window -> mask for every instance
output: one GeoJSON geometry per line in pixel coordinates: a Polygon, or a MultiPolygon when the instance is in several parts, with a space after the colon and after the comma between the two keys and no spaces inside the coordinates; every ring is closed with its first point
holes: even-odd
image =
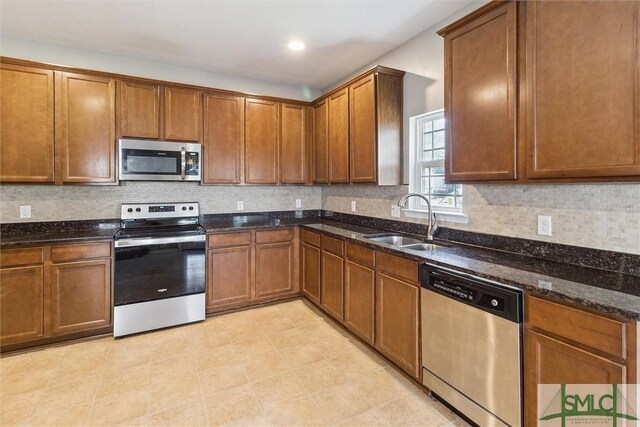
{"type": "MultiPolygon", "coordinates": [[[[444,126],[445,122],[443,109],[432,112],[411,118],[412,138],[412,169],[410,184],[410,191],[427,195],[434,211],[442,213],[461,214],[463,204],[462,185],[444,184],[444,161],[445,131],[444,126]]],[[[412,209],[427,209],[426,203],[418,198],[413,198],[412,209]]]]}

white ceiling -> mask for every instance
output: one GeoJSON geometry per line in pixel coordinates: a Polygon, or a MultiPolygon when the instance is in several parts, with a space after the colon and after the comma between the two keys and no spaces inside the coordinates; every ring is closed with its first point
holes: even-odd
{"type": "Polygon", "coordinates": [[[468,4],[472,0],[458,0],[298,1],[140,1],[107,0],[93,1],[12,1],[0,0],[0,35],[144,60],[269,81],[321,90],[369,63],[468,4]],[[290,51],[286,44],[294,38],[305,41],[308,48],[301,52],[290,51]]]}

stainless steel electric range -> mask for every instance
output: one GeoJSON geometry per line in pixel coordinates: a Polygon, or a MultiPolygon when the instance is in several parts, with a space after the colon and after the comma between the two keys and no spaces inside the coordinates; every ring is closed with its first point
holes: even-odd
{"type": "Polygon", "coordinates": [[[176,325],[205,320],[205,230],[199,223],[199,203],[164,203],[159,204],[123,204],[121,208],[121,227],[115,236],[115,250],[116,254],[114,296],[114,336],[117,337],[176,325]]]}

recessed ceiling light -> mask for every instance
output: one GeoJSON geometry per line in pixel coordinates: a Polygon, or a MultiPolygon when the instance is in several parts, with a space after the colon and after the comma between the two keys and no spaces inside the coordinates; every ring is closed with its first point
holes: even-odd
{"type": "Polygon", "coordinates": [[[304,49],[305,48],[305,44],[301,41],[297,40],[292,40],[294,41],[289,42],[288,47],[292,50],[299,51],[304,49]]]}

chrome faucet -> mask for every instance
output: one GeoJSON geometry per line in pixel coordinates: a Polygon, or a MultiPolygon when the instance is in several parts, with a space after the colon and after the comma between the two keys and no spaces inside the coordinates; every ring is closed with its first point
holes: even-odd
{"type": "Polygon", "coordinates": [[[432,212],[432,208],[430,200],[424,195],[420,193],[408,193],[399,200],[398,205],[400,208],[405,209],[407,204],[408,199],[412,197],[418,197],[425,201],[427,205],[428,209],[428,224],[427,237],[429,240],[433,240],[435,231],[437,230],[437,219],[435,213],[432,212]]]}

